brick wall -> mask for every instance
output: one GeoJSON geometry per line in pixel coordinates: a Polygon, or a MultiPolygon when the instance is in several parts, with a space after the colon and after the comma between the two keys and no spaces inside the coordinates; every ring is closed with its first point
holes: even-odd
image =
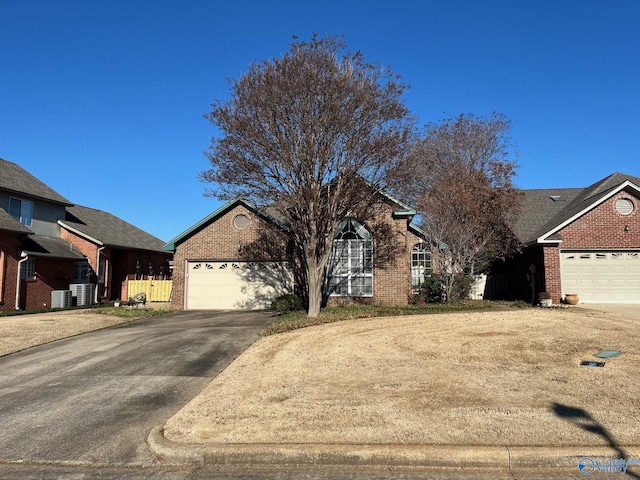
{"type": "Polygon", "coordinates": [[[75,249],[83,254],[88,260],[93,272],[97,272],[97,256],[98,246],[94,243],[87,240],[61,227],[61,232],[60,237],[64,240],[72,244],[75,249]]]}
{"type": "Polygon", "coordinates": [[[73,279],[74,267],[74,261],[58,259],[41,258],[35,257],[35,275],[31,278],[22,281],[21,294],[21,307],[25,310],[31,310],[51,307],[51,292],[55,290],[64,290],[68,289],[69,283],[73,279]]]}
{"type": "Polygon", "coordinates": [[[561,249],[640,249],[640,200],[625,192],[621,192],[616,195],[565,228],[560,232],[563,240],[561,244],[561,249]],[[628,215],[622,215],[615,210],[615,202],[621,198],[631,199],[635,205],[634,211],[628,215]]]}
{"type": "Polygon", "coordinates": [[[557,305],[560,301],[562,295],[561,288],[560,259],[559,248],[555,246],[546,246],[541,250],[543,251],[544,273],[544,279],[543,290],[551,294],[553,303],[557,305]]]}
{"type": "Polygon", "coordinates": [[[13,234],[0,232],[0,311],[11,311],[15,310],[16,281],[18,274],[19,248],[19,241],[18,236],[13,234]]]}

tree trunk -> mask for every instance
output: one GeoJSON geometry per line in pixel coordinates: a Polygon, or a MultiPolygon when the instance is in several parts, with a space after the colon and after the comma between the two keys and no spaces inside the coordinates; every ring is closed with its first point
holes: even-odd
{"type": "Polygon", "coordinates": [[[314,317],[318,315],[321,309],[323,296],[322,291],[324,282],[323,273],[323,269],[314,258],[307,258],[308,278],[308,317],[314,317]]]}

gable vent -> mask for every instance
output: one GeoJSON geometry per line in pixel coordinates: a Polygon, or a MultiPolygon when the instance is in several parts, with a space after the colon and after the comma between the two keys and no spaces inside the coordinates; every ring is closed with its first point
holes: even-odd
{"type": "Polygon", "coordinates": [[[630,199],[622,198],[617,200],[615,204],[615,208],[618,213],[622,215],[628,215],[632,213],[634,209],[634,204],[630,199]]]}
{"type": "Polygon", "coordinates": [[[238,229],[243,229],[247,228],[250,222],[250,220],[248,216],[243,214],[240,214],[234,217],[233,222],[234,226],[238,229]]]}

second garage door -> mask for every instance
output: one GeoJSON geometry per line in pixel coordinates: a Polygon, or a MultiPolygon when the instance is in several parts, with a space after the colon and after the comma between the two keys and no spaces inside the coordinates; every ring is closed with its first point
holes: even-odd
{"type": "Polygon", "coordinates": [[[198,261],[196,262],[187,262],[186,291],[186,309],[230,309],[235,310],[244,309],[248,310],[269,308],[273,300],[281,295],[293,292],[293,274],[290,265],[285,262],[216,262],[198,261]]]}
{"type": "Polygon", "coordinates": [[[578,293],[581,303],[640,303],[640,251],[562,251],[561,256],[561,276],[563,293],[578,293]]]}

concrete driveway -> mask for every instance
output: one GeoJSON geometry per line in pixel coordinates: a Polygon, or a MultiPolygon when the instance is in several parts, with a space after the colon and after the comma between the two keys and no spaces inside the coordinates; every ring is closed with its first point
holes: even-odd
{"type": "Polygon", "coordinates": [[[0,358],[0,462],[49,463],[80,465],[136,465],[151,466],[157,463],[146,446],[145,440],[150,430],[165,421],[196,395],[220,372],[258,337],[259,333],[273,318],[266,312],[198,312],[178,312],[69,338],[0,358]]]}
{"type": "Polygon", "coordinates": [[[613,313],[626,315],[630,315],[640,317],[640,304],[580,304],[576,305],[581,308],[600,311],[608,313],[613,313]]]}

